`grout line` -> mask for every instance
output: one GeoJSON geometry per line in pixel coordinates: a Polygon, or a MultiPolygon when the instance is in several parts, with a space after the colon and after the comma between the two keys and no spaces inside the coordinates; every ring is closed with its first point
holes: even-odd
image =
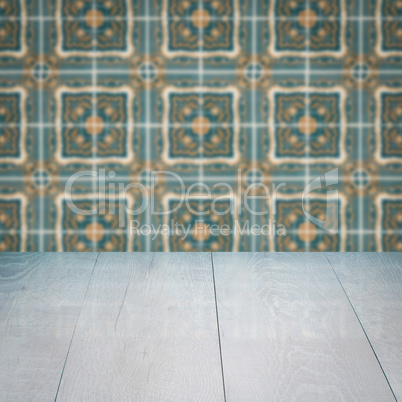
{"type": "MultiPolygon", "coordinates": [[[[257,93],[256,76],[257,54],[258,56],[257,47],[257,21],[253,20],[252,25],[252,31],[251,35],[252,45],[252,49],[251,51],[252,55],[251,59],[253,64],[251,85],[252,93],[251,105],[252,111],[252,139],[251,137],[252,145],[252,154],[251,158],[252,164],[252,184],[256,183],[256,163],[258,159],[257,156],[257,141],[258,135],[256,123],[257,119],[257,93]]],[[[251,251],[254,252],[256,251],[256,245],[257,241],[256,236],[251,236],[251,251]]],[[[252,13],[254,19],[257,15],[257,0],[253,0],[252,4],[253,8],[252,13]]],[[[253,196],[252,202],[253,210],[256,211],[257,200],[253,196]]],[[[252,225],[256,224],[257,218],[255,214],[252,214],[252,225]]]]}
{"type": "MultiPolygon", "coordinates": [[[[39,168],[44,170],[44,125],[43,127],[44,114],[43,103],[44,105],[43,94],[44,89],[43,86],[43,74],[44,52],[44,40],[45,40],[43,27],[44,23],[43,20],[39,20],[39,61],[40,65],[39,72],[39,88],[38,86],[39,94],[38,106],[39,112],[39,121],[38,125],[39,129],[39,139],[38,144],[39,148],[38,152],[39,156],[39,168]]],[[[45,198],[42,173],[39,181],[41,184],[39,194],[39,225],[40,231],[43,231],[45,218],[44,198],[45,198]]],[[[39,251],[44,252],[44,237],[42,233],[39,236],[39,251]]],[[[43,2],[46,0],[39,0],[39,13],[42,18],[43,15],[43,2]]]]}
{"type": "MultiPolygon", "coordinates": [[[[346,229],[341,233],[345,235],[356,234],[370,235],[377,234],[402,234],[402,230],[395,229],[381,229],[377,230],[373,229],[368,229],[361,231],[357,229],[350,230],[346,229]]],[[[80,234],[84,235],[87,233],[84,229],[68,230],[44,229],[42,233],[49,234],[60,234],[67,235],[80,234]]],[[[0,229],[0,234],[33,234],[33,235],[41,233],[40,231],[34,229],[30,230],[6,230],[0,229]]],[[[319,234],[329,234],[325,229],[316,229],[314,230],[308,230],[302,232],[310,235],[310,233],[319,234]]],[[[106,235],[111,234],[125,234],[123,229],[119,232],[116,230],[109,229],[105,229],[102,233],[106,235]]],[[[290,234],[298,234],[301,232],[296,229],[292,230],[289,230],[285,233],[290,234]]],[[[252,234],[256,232],[250,229],[246,229],[241,233],[248,234],[252,234]]],[[[227,232],[228,234],[236,233],[236,230],[232,230],[228,229],[227,232]]],[[[157,228],[150,233],[154,234],[157,228]]],[[[151,236],[146,234],[141,235],[144,236],[151,236]]],[[[165,236],[160,234],[159,236],[165,236]]],[[[261,236],[265,236],[262,233],[261,236]]]]}
{"type": "MultiPolygon", "coordinates": [[[[309,70],[311,75],[321,75],[327,78],[331,75],[339,76],[347,74],[355,75],[354,69],[346,69],[342,68],[336,69],[314,69],[309,70]]],[[[268,74],[271,76],[283,76],[288,77],[289,75],[302,77],[303,71],[292,69],[260,69],[261,74],[268,74]]],[[[234,68],[230,69],[211,69],[203,70],[203,74],[212,76],[233,74],[234,76],[238,74],[246,74],[250,72],[246,70],[234,68]]],[[[176,79],[176,75],[181,75],[186,74],[191,75],[198,74],[198,70],[193,68],[180,69],[155,69],[154,72],[158,74],[173,75],[176,79]]],[[[98,70],[99,75],[121,74],[123,73],[128,75],[143,74],[140,69],[126,69],[118,68],[114,69],[104,68],[98,70]]],[[[78,65],[77,69],[72,69],[48,70],[49,74],[56,74],[60,76],[77,75],[84,78],[88,73],[81,70],[78,65]]],[[[13,75],[20,79],[21,74],[33,74],[34,69],[18,69],[14,70],[4,69],[0,70],[1,75],[13,75]]],[[[373,73],[385,76],[391,75],[400,78],[401,70],[389,69],[384,70],[374,69],[368,69],[369,73],[373,73]]],[[[89,62],[92,58],[103,57],[101,53],[92,51],[88,51],[81,56],[87,58],[89,62]]],[[[294,57],[301,62],[306,56],[304,53],[294,57]]],[[[310,58],[321,57],[310,52],[310,58]]],[[[193,56],[195,61],[197,56],[193,56]]],[[[278,60],[282,57],[278,55],[278,60]]]]}
{"type": "MultiPolygon", "coordinates": [[[[94,132],[92,135],[92,169],[96,170],[97,155],[98,151],[97,135],[94,134],[97,129],[96,119],[97,115],[97,62],[96,57],[92,57],[92,120],[91,125],[94,132]]],[[[95,253],[97,250],[97,214],[93,214],[92,221],[92,248],[95,253]]],[[[96,52],[97,50],[97,24],[96,15],[97,14],[93,13],[92,22],[93,26],[91,31],[92,33],[92,50],[96,52]]],[[[97,182],[96,176],[92,176],[92,191],[96,194],[97,182]]],[[[95,11],[96,9],[96,0],[92,0],[92,10],[95,11]]],[[[92,208],[96,210],[96,200],[94,200],[92,204],[92,208]]]]}
{"type": "MultiPolygon", "coordinates": [[[[204,34],[203,19],[201,10],[203,10],[203,0],[198,0],[198,9],[199,13],[198,20],[199,25],[198,28],[198,84],[199,88],[203,88],[204,65],[203,60],[202,54],[203,50],[203,40],[204,34]]],[[[199,134],[198,137],[198,148],[199,146],[198,158],[199,162],[201,162],[198,168],[198,180],[201,184],[203,181],[203,177],[204,171],[203,167],[204,151],[203,147],[204,143],[203,135],[199,134]]],[[[202,131],[203,127],[204,108],[203,104],[204,98],[203,93],[201,90],[198,94],[199,105],[198,106],[198,118],[201,119],[198,123],[199,125],[198,129],[202,131]]],[[[203,249],[204,241],[201,235],[197,241],[197,245],[201,252],[203,249]]],[[[202,211],[202,196],[198,204],[200,209],[202,211]]],[[[199,230],[200,228],[195,227],[195,230],[199,230]]],[[[200,221],[203,219],[199,219],[200,221]]]]}
{"type": "Polygon", "coordinates": [[[393,390],[390,384],[382,366],[377,355],[369,338],[357,313],[344,287],[336,272],[331,263],[328,257],[327,252],[325,252],[325,256],[341,287],[354,313],[367,340],[376,359],[379,365],[388,385],[396,401],[397,401],[397,399],[393,390]]]}
{"type": "MultiPolygon", "coordinates": [[[[292,175],[284,175],[272,176],[260,175],[259,181],[269,185],[275,183],[280,182],[299,183],[304,182],[303,177],[299,177],[292,175]]],[[[228,173],[227,175],[223,174],[218,176],[211,176],[207,175],[203,177],[204,183],[209,182],[217,183],[218,182],[227,180],[231,183],[241,185],[238,180],[246,181],[250,178],[246,175],[235,175],[232,173],[228,173]]],[[[32,176],[17,176],[10,175],[6,176],[0,177],[0,184],[8,182],[24,183],[27,182],[34,182],[37,180],[32,176]]],[[[377,181],[397,182],[397,184],[401,184],[399,175],[402,170],[398,169],[395,176],[383,174],[374,175],[372,176],[368,175],[368,179],[373,179],[377,181]]],[[[122,175],[111,179],[107,179],[108,184],[114,183],[118,185],[119,181],[129,181],[142,183],[144,177],[138,176],[130,176],[122,175]]],[[[63,182],[68,180],[72,177],[63,175],[57,176],[48,175],[49,179],[56,182],[63,182]]],[[[199,179],[199,176],[195,176],[191,174],[182,176],[183,184],[189,184],[188,181],[195,181],[199,179]]],[[[355,183],[355,180],[349,175],[345,175],[344,177],[340,176],[338,180],[342,183],[355,183]]],[[[92,179],[83,176],[77,183],[82,184],[92,183],[92,179]]],[[[165,183],[180,183],[174,178],[168,177],[165,183]]],[[[86,193],[88,197],[94,194],[98,197],[97,193],[90,194],[86,193]]],[[[383,192],[387,192],[385,188],[383,192]]]]}
{"type": "MultiPolygon", "coordinates": [[[[359,177],[359,193],[358,197],[359,207],[358,220],[359,230],[362,230],[364,227],[364,201],[363,199],[364,195],[363,188],[361,185],[362,180],[363,158],[363,129],[362,125],[363,121],[363,95],[362,68],[362,64],[364,61],[364,45],[363,41],[364,27],[362,19],[359,18],[359,53],[358,57],[359,67],[358,94],[359,92],[358,107],[358,119],[359,123],[358,136],[358,155],[359,177]]],[[[364,251],[364,240],[362,235],[359,235],[359,251],[364,251]]],[[[362,15],[363,9],[363,0],[359,0],[359,14],[362,15]]]]}
{"type": "MultiPolygon", "coordinates": [[[[310,126],[309,122],[310,116],[310,92],[309,88],[310,84],[310,35],[309,16],[308,12],[310,11],[310,0],[306,0],[306,17],[305,21],[306,25],[306,48],[305,71],[305,85],[306,89],[305,98],[305,115],[307,119],[305,130],[308,132],[310,126]]],[[[305,165],[305,186],[308,187],[310,180],[310,168],[309,164],[310,156],[310,134],[305,134],[306,138],[305,151],[305,157],[307,162],[305,165]]],[[[305,242],[305,248],[308,253],[310,250],[310,239],[307,235],[307,239],[305,242]]],[[[310,203],[309,197],[306,197],[306,205],[307,211],[309,211],[310,203]]],[[[305,231],[309,230],[308,229],[308,219],[305,215],[305,231]]]]}
{"type": "MultiPolygon", "coordinates": [[[[387,22],[402,21],[402,16],[374,16],[365,15],[361,16],[327,16],[317,16],[313,19],[316,21],[325,21],[329,22],[338,21],[359,21],[359,20],[376,22],[378,20],[387,22]]],[[[173,16],[169,17],[163,16],[135,16],[129,17],[121,15],[122,16],[103,16],[103,21],[112,21],[116,22],[127,21],[163,21],[167,20],[172,21],[188,21],[192,22],[192,18],[189,16],[181,16],[183,17],[173,16]]],[[[41,20],[58,22],[59,21],[66,21],[70,22],[79,21],[86,21],[85,16],[67,16],[63,17],[60,15],[50,16],[42,16],[44,17],[38,16],[10,16],[12,17],[1,16],[0,21],[37,21],[41,20]]],[[[257,21],[269,22],[276,21],[284,22],[285,21],[291,21],[300,22],[299,18],[296,16],[286,16],[284,20],[284,16],[257,16],[257,21]]],[[[235,17],[225,16],[223,17],[209,16],[208,21],[246,21],[253,22],[255,19],[251,16],[245,16],[239,15],[239,17],[235,17]]],[[[307,17],[307,21],[312,18],[307,17]]],[[[199,18],[203,21],[203,17],[199,18]]]]}
{"type": "MultiPolygon", "coordinates": [[[[69,235],[80,234],[84,235],[87,233],[84,229],[70,230],[66,230],[46,229],[42,233],[49,234],[58,234],[69,235]]],[[[402,230],[395,229],[381,229],[377,230],[373,229],[368,230],[363,230],[362,234],[366,235],[379,234],[402,234],[402,230]]],[[[30,230],[4,230],[0,229],[0,234],[38,234],[42,232],[34,229],[30,230]]],[[[307,230],[302,233],[308,234],[312,233],[317,234],[328,234],[328,232],[324,229],[307,230]]],[[[111,234],[117,234],[121,235],[124,234],[124,230],[119,231],[110,229],[106,229],[102,232],[106,235],[111,234]]],[[[361,234],[360,230],[356,229],[351,230],[346,230],[341,233],[343,234],[361,234]]],[[[301,232],[296,229],[292,230],[289,230],[285,233],[290,234],[298,234],[301,232]]],[[[252,234],[256,232],[248,228],[241,232],[247,234],[252,234]]],[[[228,229],[227,233],[231,234],[236,233],[236,230],[228,229]]],[[[157,226],[154,231],[151,226],[152,234],[153,236],[158,228],[157,226]]],[[[143,237],[151,235],[146,234],[142,234],[143,237]]],[[[159,236],[164,236],[166,235],[159,234],[159,236]]],[[[262,233],[261,236],[265,236],[262,233]]]]}
{"type": "MultiPolygon", "coordinates": [[[[126,123],[111,123],[97,124],[96,122],[90,126],[94,128],[100,127],[105,128],[160,128],[191,128],[194,126],[190,123],[134,123],[130,124],[126,123]]],[[[299,127],[299,123],[257,123],[259,122],[231,123],[210,123],[208,127],[215,128],[228,128],[232,127],[251,128],[295,128],[299,127]]],[[[317,128],[384,128],[402,128],[402,123],[395,123],[391,124],[381,123],[349,123],[316,123],[317,128]]],[[[19,127],[38,128],[42,127],[53,128],[59,127],[66,128],[85,128],[88,126],[84,123],[65,124],[51,123],[36,123],[0,123],[0,127],[11,128],[19,127]]]]}
{"type": "Polygon", "coordinates": [[[213,277],[214,294],[215,302],[216,317],[217,323],[217,327],[219,346],[220,359],[221,367],[222,381],[224,397],[224,401],[226,401],[226,391],[224,375],[223,360],[222,355],[221,338],[220,331],[219,318],[217,302],[216,288],[215,275],[214,268],[213,253],[211,252],[212,275],[213,277]]]}
{"type": "MultiPolygon", "coordinates": [[[[145,136],[146,134],[145,143],[146,150],[145,161],[145,171],[147,183],[146,187],[148,192],[148,185],[151,185],[148,181],[148,171],[150,171],[151,161],[151,129],[150,125],[151,121],[151,85],[150,81],[151,73],[150,68],[151,64],[150,53],[151,46],[150,45],[150,39],[151,27],[149,19],[149,4],[151,0],[146,0],[145,5],[146,22],[145,23],[145,53],[146,71],[145,94],[145,117],[146,121],[145,126],[145,136]]],[[[146,219],[147,223],[151,223],[152,220],[151,215],[151,208],[148,204],[146,211],[146,219]]],[[[149,237],[147,237],[145,243],[145,250],[150,252],[151,248],[151,241],[149,237]]],[[[133,108],[134,105],[130,106],[133,108]]]]}
{"type": "Polygon", "coordinates": [[[66,365],[73,340],[76,330],[77,326],[86,298],[89,288],[90,284],[92,280],[94,271],[97,264],[100,254],[98,251],[97,256],[94,265],[92,269],[91,275],[88,282],[86,290],[83,297],[81,306],[77,318],[72,335],[67,352],[65,360],[57,389],[54,401],[56,402],[58,397],[58,395],[60,388],[66,365]]]}

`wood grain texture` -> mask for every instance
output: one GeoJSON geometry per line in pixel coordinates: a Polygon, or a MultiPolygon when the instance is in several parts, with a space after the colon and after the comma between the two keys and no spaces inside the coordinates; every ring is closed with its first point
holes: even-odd
{"type": "Polygon", "coordinates": [[[72,253],[68,255],[44,253],[6,253],[0,255],[0,395],[1,401],[53,401],[56,393],[69,346],[85,293],[95,262],[97,254],[77,254],[72,253]]]}
{"type": "Polygon", "coordinates": [[[344,288],[357,314],[374,349],[397,399],[402,401],[402,260],[402,253],[327,253],[328,257],[344,288]]]}
{"type": "Polygon", "coordinates": [[[136,254],[118,253],[114,254],[101,254],[81,313],[61,383],[57,400],[66,401],[94,400],[99,401],[122,400],[147,401],[188,401],[193,400],[206,401],[223,400],[223,392],[211,260],[210,253],[168,253],[156,254],[142,253],[136,254]]]}
{"type": "Polygon", "coordinates": [[[277,253],[262,254],[256,253],[213,253],[224,374],[228,401],[394,401],[393,395],[356,317],[342,289],[324,254],[294,253],[285,254],[277,253]]]}

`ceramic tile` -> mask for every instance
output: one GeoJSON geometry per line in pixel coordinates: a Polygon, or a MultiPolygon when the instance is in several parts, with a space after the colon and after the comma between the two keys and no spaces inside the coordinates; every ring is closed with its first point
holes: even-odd
{"type": "MultiPolygon", "coordinates": [[[[101,251],[401,251],[402,243],[400,223],[402,183],[402,2],[394,0],[159,0],[3,0],[0,5],[0,250],[101,251]],[[132,219],[140,225],[162,225],[168,219],[194,226],[197,216],[185,204],[174,210],[182,192],[200,180],[213,190],[211,200],[193,194],[190,200],[204,217],[204,227],[217,222],[232,228],[227,237],[192,231],[189,237],[137,234],[129,233],[132,219]],[[233,198],[240,206],[235,212],[223,214],[211,212],[214,197],[230,196],[229,186],[234,190],[233,198]],[[66,185],[73,176],[72,197],[78,205],[97,208],[96,215],[76,215],[67,204],[66,185]],[[140,206],[149,190],[150,200],[164,215],[156,214],[149,208],[133,216],[125,209],[140,206]],[[118,198],[116,215],[101,213],[113,204],[109,190],[127,193],[126,200],[118,198]],[[283,225],[286,233],[256,234],[251,225],[271,226],[283,225]],[[254,196],[248,201],[256,208],[249,212],[244,203],[244,195],[254,196]],[[105,209],[103,205],[102,174],[106,179],[105,209]],[[157,173],[156,188],[152,188],[151,172],[157,173]],[[233,228],[250,224],[248,230],[237,232],[233,228]],[[215,189],[217,183],[227,183],[227,188],[215,189]]],[[[224,197],[216,205],[224,209],[228,199],[224,197]]]]}

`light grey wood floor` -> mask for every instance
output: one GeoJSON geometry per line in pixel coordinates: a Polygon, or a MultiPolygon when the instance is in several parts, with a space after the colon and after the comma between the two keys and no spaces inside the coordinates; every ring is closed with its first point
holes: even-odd
{"type": "Polygon", "coordinates": [[[188,401],[393,401],[402,396],[402,254],[223,253],[59,254],[0,254],[0,401],[79,401],[83,400],[188,401]]]}

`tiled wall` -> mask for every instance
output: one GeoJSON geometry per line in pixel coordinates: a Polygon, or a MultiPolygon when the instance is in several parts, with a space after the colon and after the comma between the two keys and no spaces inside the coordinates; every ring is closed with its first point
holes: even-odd
{"type": "MultiPolygon", "coordinates": [[[[325,251],[402,251],[402,0],[0,0],[0,251],[9,251],[325,251]],[[169,214],[155,214],[149,207],[135,218],[124,212],[122,226],[117,213],[110,212],[111,199],[99,199],[100,178],[87,173],[72,185],[73,201],[80,209],[98,208],[95,215],[77,215],[67,205],[65,186],[72,174],[90,170],[102,175],[104,168],[106,189],[119,192],[119,184],[139,183],[151,188],[149,172],[169,171],[180,176],[187,190],[196,181],[204,182],[219,199],[211,213],[212,200],[201,197],[201,188],[192,188],[187,204],[179,205],[181,188],[175,175],[158,176],[153,194],[155,212],[173,210],[169,214]],[[193,228],[186,238],[176,233],[148,235],[146,225],[169,224],[174,221],[193,228]],[[262,183],[270,190],[271,199],[255,198],[250,202],[259,215],[247,210],[243,197],[251,183],[262,183]],[[193,231],[196,225],[206,226],[228,224],[229,236],[193,231]],[[321,185],[301,202],[307,185],[319,176],[321,185]],[[270,225],[270,233],[258,234],[251,225],[270,225]],[[129,231],[133,218],[143,232],[129,231]],[[277,226],[283,226],[286,232],[278,233],[277,226]],[[223,181],[230,186],[212,186],[223,181]],[[224,213],[233,204],[235,211],[224,213]]],[[[137,209],[144,199],[138,185],[127,193],[126,204],[137,209]]],[[[261,185],[250,194],[265,194],[261,185]]],[[[122,200],[115,203],[117,211],[122,200]]]]}

